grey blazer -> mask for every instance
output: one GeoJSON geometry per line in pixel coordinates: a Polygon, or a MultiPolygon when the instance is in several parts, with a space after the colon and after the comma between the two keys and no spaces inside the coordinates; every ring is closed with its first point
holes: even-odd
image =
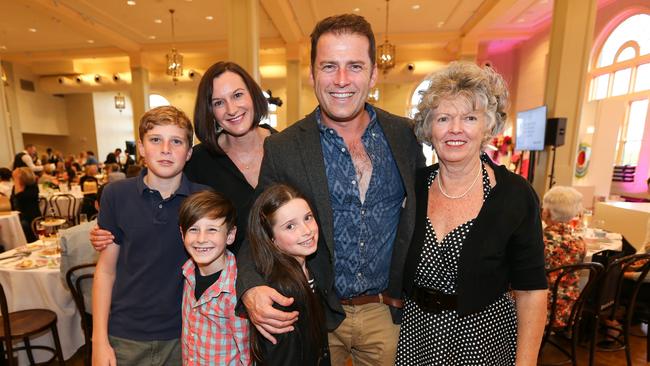
{"type": "MultiPolygon", "coordinates": [[[[345,318],[345,314],[334,289],[333,263],[334,259],[333,218],[324,161],[315,111],[282,132],[267,138],[264,145],[264,156],[256,194],[260,193],[264,188],[274,183],[286,183],[296,188],[306,196],[311,205],[319,225],[319,239],[317,253],[308,259],[308,266],[315,278],[318,287],[322,289],[327,305],[325,310],[328,330],[334,330],[345,318]]],[[[378,121],[387,139],[401,175],[406,192],[406,198],[401,214],[392,256],[388,292],[392,298],[402,298],[402,279],[405,261],[413,232],[415,220],[415,199],[414,186],[416,169],[425,165],[421,145],[417,142],[412,129],[412,122],[408,119],[390,114],[375,107],[378,121]]],[[[242,294],[247,290],[256,286],[265,285],[263,278],[256,272],[247,240],[245,241],[238,256],[237,294],[242,294]]],[[[396,309],[392,309],[393,321],[399,323],[402,314],[396,309]]]]}

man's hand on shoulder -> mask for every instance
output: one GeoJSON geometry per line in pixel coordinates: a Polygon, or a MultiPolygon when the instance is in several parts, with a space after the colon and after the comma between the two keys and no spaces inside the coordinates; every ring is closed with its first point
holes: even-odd
{"type": "Polygon", "coordinates": [[[257,329],[263,336],[274,344],[277,344],[277,340],[273,336],[273,334],[280,334],[289,332],[294,330],[293,324],[298,318],[299,313],[297,311],[287,312],[279,310],[273,307],[274,303],[284,306],[290,306],[293,302],[293,298],[289,298],[282,295],[273,288],[266,286],[257,286],[246,291],[241,298],[243,303],[246,308],[250,320],[257,329]]]}
{"type": "Polygon", "coordinates": [[[103,251],[109,245],[114,244],[114,237],[109,231],[99,228],[99,226],[95,226],[90,233],[90,240],[93,247],[98,251],[103,251]]]}

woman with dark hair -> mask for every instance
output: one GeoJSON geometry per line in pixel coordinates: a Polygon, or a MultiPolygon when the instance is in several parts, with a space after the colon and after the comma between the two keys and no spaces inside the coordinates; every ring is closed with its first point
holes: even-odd
{"type": "Polygon", "coordinates": [[[21,224],[24,233],[27,241],[31,243],[38,239],[31,228],[31,223],[33,219],[41,215],[39,207],[39,191],[35,174],[29,167],[21,167],[13,170],[12,175],[14,183],[14,187],[11,197],[11,202],[12,210],[19,211],[21,224]]]}
{"type": "MultiPolygon", "coordinates": [[[[269,126],[259,122],[268,114],[268,104],[260,88],[250,75],[240,66],[231,62],[218,62],[210,67],[204,74],[199,84],[194,114],[194,124],[197,136],[201,142],[193,148],[192,159],[185,165],[185,172],[189,179],[197,183],[205,184],[222,193],[231,200],[240,214],[237,223],[237,227],[244,227],[254,190],[257,185],[263,154],[263,143],[265,138],[276,131],[269,126]]],[[[233,254],[237,252],[243,237],[244,230],[239,230],[235,242],[231,247],[233,254]]]]}
{"type": "Polygon", "coordinates": [[[327,349],[327,336],[321,298],[311,274],[306,264],[306,258],[316,253],[318,238],[318,226],[311,209],[303,195],[293,188],[286,185],[278,184],[269,187],[260,195],[251,208],[248,226],[248,238],[250,242],[253,259],[257,270],[269,285],[285,296],[294,298],[293,304],[287,307],[277,306],[280,310],[289,311],[297,310],[301,315],[295,324],[292,332],[276,335],[277,344],[273,344],[259,333],[255,327],[251,327],[251,346],[253,359],[260,365],[330,365],[327,349]]]}
{"type": "Polygon", "coordinates": [[[110,164],[118,164],[118,162],[115,153],[111,152],[107,154],[106,159],[104,162],[105,165],[110,164]]]}

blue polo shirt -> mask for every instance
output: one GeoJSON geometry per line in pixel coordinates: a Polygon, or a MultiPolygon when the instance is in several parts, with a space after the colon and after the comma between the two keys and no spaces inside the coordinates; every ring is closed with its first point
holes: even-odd
{"type": "Polygon", "coordinates": [[[143,179],[147,172],[144,168],[139,176],[114,182],[107,185],[101,197],[101,206],[98,222],[100,227],[109,231],[114,235],[116,244],[121,245],[116,267],[115,283],[113,287],[108,329],[110,335],[138,341],[165,340],[180,338],[181,332],[181,308],[183,284],[182,266],[188,258],[184,248],[180,233],[178,219],[178,211],[183,200],[192,193],[207,189],[208,187],[190,182],[183,174],[180,186],[169,198],[163,199],[159,192],[146,186],[143,179]]]}

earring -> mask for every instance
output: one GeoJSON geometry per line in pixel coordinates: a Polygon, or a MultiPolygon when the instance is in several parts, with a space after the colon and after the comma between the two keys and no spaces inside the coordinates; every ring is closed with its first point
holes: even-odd
{"type": "Polygon", "coordinates": [[[217,123],[216,118],[213,117],[213,120],[215,128],[215,132],[217,135],[221,133],[223,130],[223,128],[217,123]]]}

